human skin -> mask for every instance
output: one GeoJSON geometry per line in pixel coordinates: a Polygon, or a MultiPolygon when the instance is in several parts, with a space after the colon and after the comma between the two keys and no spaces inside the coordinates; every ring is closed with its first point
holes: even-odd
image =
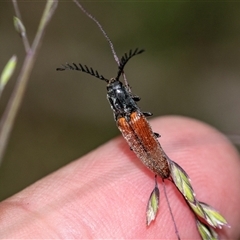
{"type": "MultiPolygon", "coordinates": [[[[146,207],[149,196],[154,186],[154,174],[147,169],[129,148],[125,140],[120,136],[99,147],[83,157],[73,162],[42,179],[20,192],[0,203],[0,238],[13,238],[65,239],[98,238],[177,239],[163,190],[161,178],[158,180],[160,191],[160,208],[156,220],[150,226],[146,228],[146,207]]],[[[158,118],[149,121],[154,131],[162,135],[159,140],[164,150],[170,158],[179,164],[189,175],[198,200],[207,203],[219,211],[227,220],[232,228],[224,227],[218,232],[221,239],[240,239],[240,230],[239,226],[240,218],[240,161],[238,153],[226,137],[215,129],[201,122],[183,117],[171,116],[158,118]]],[[[187,206],[181,195],[171,181],[165,180],[168,197],[181,239],[200,239],[193,215],[187,206]]]]}

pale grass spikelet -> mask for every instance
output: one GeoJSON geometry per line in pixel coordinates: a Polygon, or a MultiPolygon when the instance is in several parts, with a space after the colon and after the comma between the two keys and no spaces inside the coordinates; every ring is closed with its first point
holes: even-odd
{"type": "Polygon", "coordinates": [[[199,233],[203,239],[218,239],[214,228],[222,228],[222,226],[226,226],[230,227],[227,222],[225,218],[217,211],[213,208],[205,203],[200,202],[196,199],[194,191],[191,185],[190,180],[187,174],[178,164],[173,161],[169,160],[171,171],[171,177],[173,182],[180,192],[184,197],[187,203],[197,219],[197,228],[199,233]],[[204,223],[202,222],[207,222],[208,226],[204,223]]]}
{"type": "Polygon", "coordinates": [[[19,34],[21,37],[25,37],[26,35],[26,31],[25,27],[20,19],[14,16],[13,19],[14,26],[16,30],[19,34]]]}
{"type": "Polygon", "coordinates": [[[217,234],[214,230],[214,229],[211,228],[201,222],[197,220],[196,223],[197,221],[197,227],[198,231],[201,236],[202,239],[215,240],[219,239],[218,238],[218,235],[217,234]]]}
{"type": "Polygon", "coordinates": [[[17,58],[16,55],[13,55],[5,66],[0,77],[0,95],[3,90],[5,86],[13,74],[16,67],[17,62],[17,58]]]}
{"type": "Polygon", "coordinates": [[[225,218],[217,211],[213,208],[207,204],[202,202],[199,202],[200,205],[204,212],[206,216],[205,219],[208,223],[210,225],[214,227],[220,228],[221,230],[222,226],[226,226],[230,227],[227,222],[225,218]]]}
{"type": "Polygon", "coordinates": [[[146,215],[146,223],[148,227],[151,223],[151,222],[155,220],[158,211],[159,203],[159,194],[160,196],[159,189],[157,183],[156,176],[155,179],[155,186],[151,194],[150,195],[147,206],[146,215]]]}

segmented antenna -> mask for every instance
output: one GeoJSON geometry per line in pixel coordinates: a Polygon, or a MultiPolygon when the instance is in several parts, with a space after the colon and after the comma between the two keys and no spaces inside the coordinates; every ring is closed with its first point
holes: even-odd
{"type": "Polygon", "coordinates": [[[137,47],[134,51],[130,50],[128,55],[126,52],[123,57],[122,55],[122,57],[120,61],[119,70],[117,75],[116,80],[118,80],[120,76],[123,72],[123,70],[127,62],[134,56],[142,53],[143,52],[145,51],[143,49],[139,50],[138,49],[137,47]]]}
{"type": "Polygon", "coordinates": [[[77,0],[73,0],[77,5],[86,15],[87,16],[95,22],[98,26],[101,31],[108,42],[110,47],[115,60],[117,63],[119,67],[120,63],[117,55],[112,42],[103,28],[96,18],[94,17],[88,12],[87,11],[77,0]]]}
{"type": "Polygon", "coordinates": [[[109,82],[109,80],[104,77],[105,76],[99,74],[98,71],[92,69],[91,66],[89,69],[85,64],[83,67],[83,65],[79,63],[79,65],[78,65],[74,63],[70,64],[66,63],[65,65],[63,64],[61,68],[58,68],[55,70],[59,71],[70,70],[74,70],[81,71],[85,73],[89,74],[99,79],[103,80],[107,82],[109,82]]]}
{"type": "MultiPolygon", "coordinates": [[[[118,66],[119,68],[120,66],[120,62],[117,55],[112,42],[105,31],[101,25],[97,20],[97,19],[90,14],[77,0],[73,0],[76,4],[89,18],[95,22],[101,31],[108,42],[112,52],[114,58],[118,66]]],[[[128,83],[126,76],[122,70],[121,74],[122,73],[125,84],[125,85],[128,89],[129,92],[131,92],[131,89],[128,83]]]]}

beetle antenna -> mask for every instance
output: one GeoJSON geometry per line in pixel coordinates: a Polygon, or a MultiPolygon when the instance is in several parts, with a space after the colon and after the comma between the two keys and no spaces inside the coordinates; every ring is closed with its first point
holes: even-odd
{"type": "Polygon", "coordinates": [[[137,47],[134,51],[130,50],[128,55],[126,52],[123,57],[122,55],[122,57],[120,61],[119,69],[116,79],[118,80],[120,76],[123,72],[123,70],[127,62],[134,56],[142,53],[143,52],[145,51],[143,49],[139,50],[138,49],[137,47]]]}
{"type": "Polygon", "coordinates": [[[56,69],[57,71],[72,70],[82,71],[83,72],[91,75],[101,80],[103,80],[107,82],[109,82],[109,80],[104,77],[105,76],[99,74],[98,71],[92,69],[91,66],[89,69],[85,64],[83,67],[83,65],[79,63],[79,65],[78,65],[74,63],[70,64],[66,63],[65,66],[63,63],[62,67],[56,69]]]}
{"type": "MultiPolygon", "coordinates": [[[[108,42],[110,46],[113,56],[119,68],[121,64],[121,60],[120,62],[119,59],[117,55],[112,42],[105,31],[102,26],[95,17],[94,17],[89,13],[86,10],[77,0],[73,0],[80,9],[92,20],[96,23],[101,31],[108,42]]],[[[124,70],[122,70],[118,78],[119,78],[122,73],[125,84],[130,92],[131,92],[131,90],[126,77],[123,71],[124,70]]]]}
{"type": "Polygon", "coordinates": [[[110,46],[112,53],[116,62],[117,62],[118,66],[120,65],[120,62],[118,57],[116,53],[112,42],[103,28],[96,18],[94,17],[89,13],[87,11],[77,0],[73,0],[82,11],[91,19],[96,23],[101,31],[108,42],[110,46]]]}

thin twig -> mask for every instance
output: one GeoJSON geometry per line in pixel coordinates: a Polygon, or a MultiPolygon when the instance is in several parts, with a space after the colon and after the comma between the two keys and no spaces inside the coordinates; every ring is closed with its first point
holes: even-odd
{"type": "Polygon", "coordinates": [[[37,33],[34,39],[32,46],[27,53],[21,70],[12,94],[5,110],[2,118],[0,124],[0,164],[1,164],[10,133],[12,129],[14,121],[20,105],[22,101],[29,77],[32,69],[44,35],[47,25],[52,17],[55,10],[57,6],[58,2],[57,0],[48,0],[45,7],[38,29],[37,33]]]}
{"type": "Polygon", "coordinates": [[[168,206],[170,213],[174,226],[175,232],[177,236],[178,240],[181,240],[179,233],[177,228],[176,223],[174,219],[174,218],[170,205],[167,195],[166,187],[165,184],[164,179],[162,179],[163,183],[164,194],[166,198],[168,206]]]}

